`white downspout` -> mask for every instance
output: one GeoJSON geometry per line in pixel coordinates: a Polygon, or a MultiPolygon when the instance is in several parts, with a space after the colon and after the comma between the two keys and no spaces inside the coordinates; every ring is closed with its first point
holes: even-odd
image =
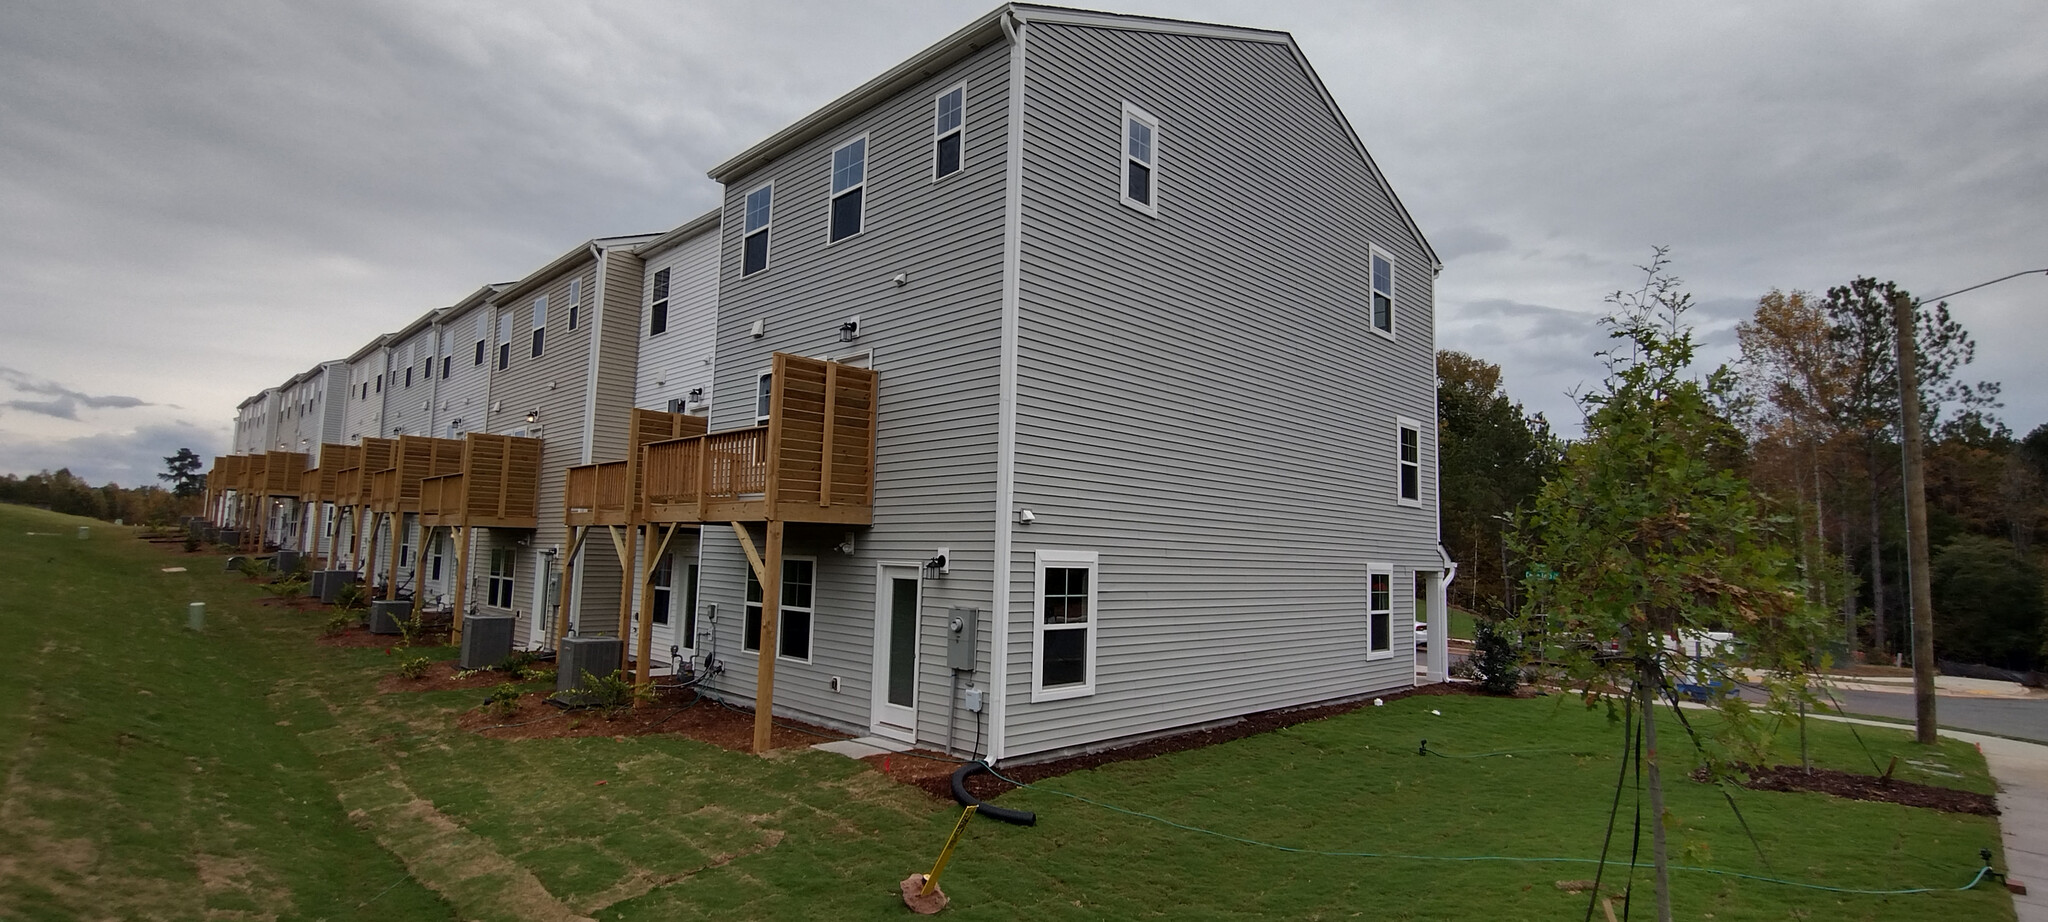
{"type": "Polygon", "coordinates": [[[1000,22],[1010,42],[1001,323],[1001,355],[999,369],[999,402],[992,608],[990,619],[991,653],[988,742],[985,757],[991,765],[1002,759],[1005,752],[1009,638],[1011,607],[1012,534],[1014,515],[1021,232],[1021,196],[1023,180],[1024,69],[1025,53],[1022,19],[1013,10],[1005,12],[1000,22]]]}

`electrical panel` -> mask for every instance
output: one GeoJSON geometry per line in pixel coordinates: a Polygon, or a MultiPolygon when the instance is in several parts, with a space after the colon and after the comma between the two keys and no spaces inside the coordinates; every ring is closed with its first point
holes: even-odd
{"type": "Polygon", "coordinates": [[[975,608],[954,607],[949,610],[947,626],[948,654],[948,667],[957,672],[973,672],[976,668],[979,610],[975,608]]]}

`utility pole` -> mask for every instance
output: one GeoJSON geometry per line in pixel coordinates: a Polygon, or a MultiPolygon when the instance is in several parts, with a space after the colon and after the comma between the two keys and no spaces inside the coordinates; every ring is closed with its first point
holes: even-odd
{"type": "Polygon", "coordinates": [[[1916,740],[1929,746],[1936,742],[1936,702],[1934,678],[1933,627],[1922,453],[1923,439],[1917,363],[1916,328],[1917,302],[1902,293],[1893,297],[1904,447],[1903,474],[1906,495],[1915,705],[1916,740]]]}
{"type": "Polygon", "coordinates": [[[1929,299],[1893,298],[1893,304],[1902,418],[1903,474],[1908,522],[1908,557],[1912,614],[1916,741],[1930,745],[1936,742],[1935,662],[1933,648],[1933,613],[1924,484],[1922,422],[1918,379],[1916,335],[1917,308],[1926,300],[1940,302],[1950,297],[2026,275],[2048,274],[2048,268],[2015,273],[1929,299]]]}

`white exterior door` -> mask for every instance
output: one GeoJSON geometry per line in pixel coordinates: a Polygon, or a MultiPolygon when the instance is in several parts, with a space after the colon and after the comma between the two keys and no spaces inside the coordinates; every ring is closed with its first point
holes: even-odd
{"type": "Polygon", "coordinates": [[[882,566],[878,567],[874,645],[872,733],[906,741],[914,741],[916,730],[921,602],[921,570],[915,566],[882,566]]]}

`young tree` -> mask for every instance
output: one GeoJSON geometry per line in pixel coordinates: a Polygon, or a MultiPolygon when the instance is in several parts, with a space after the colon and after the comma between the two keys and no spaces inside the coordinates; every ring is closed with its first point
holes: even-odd
{"type": "Polygon", "coordinates": [[[205,462],[189,448],[181,447],[175,455],[164,458],[167,472],[156,476],[160,479],[170,484],[172,493],[177,497],[184,498],[200,495],[204,489],[204,475],[200,473],[205,462]]]}
{"type": "MultiPolygon", "coordinates": [[[[1677,644],[1715,630],[1734,633],[1748,658],[1744,667],[1764,673],[1773,709],[1785,713],[1805,692],[1803,677],[1823,620],[1805,600],[1787,539],[1763,515],[1736,468],[1743,442],[1724,410],[1734,383],[1724,367],[1702,378],[1689,372],[1696,348],[1684,315],[1692,301],[1668,271],[1666,250],[1658,248],[1639,290],[1609,297],[1616,312],[1605,320],[1619,345],[1605,354],[1609,373],[1597,391],[1580,397],[1586,415],[1586,438],[1568,447],[1560,474],[1545,484],[1515,532],[1516,543],[1555,577],[1524,582],[1537,611],[1547,612],[1542,653],[1580,689],[1589,707],[1604,700],[1604,689],[1624,689],[1642,718],[1659,920],[1671,919],[1665,813],[1657,744],[1657,704],[1674,698],[1676,681],[1704,682],[1732,674],[1734,650],[1720,646],[1695,659],[1678,654],[1677,644]]],[[[1726,693],[1716,699],[1732,728],[1754,730],[1749,704],[1726,693]]]]}

